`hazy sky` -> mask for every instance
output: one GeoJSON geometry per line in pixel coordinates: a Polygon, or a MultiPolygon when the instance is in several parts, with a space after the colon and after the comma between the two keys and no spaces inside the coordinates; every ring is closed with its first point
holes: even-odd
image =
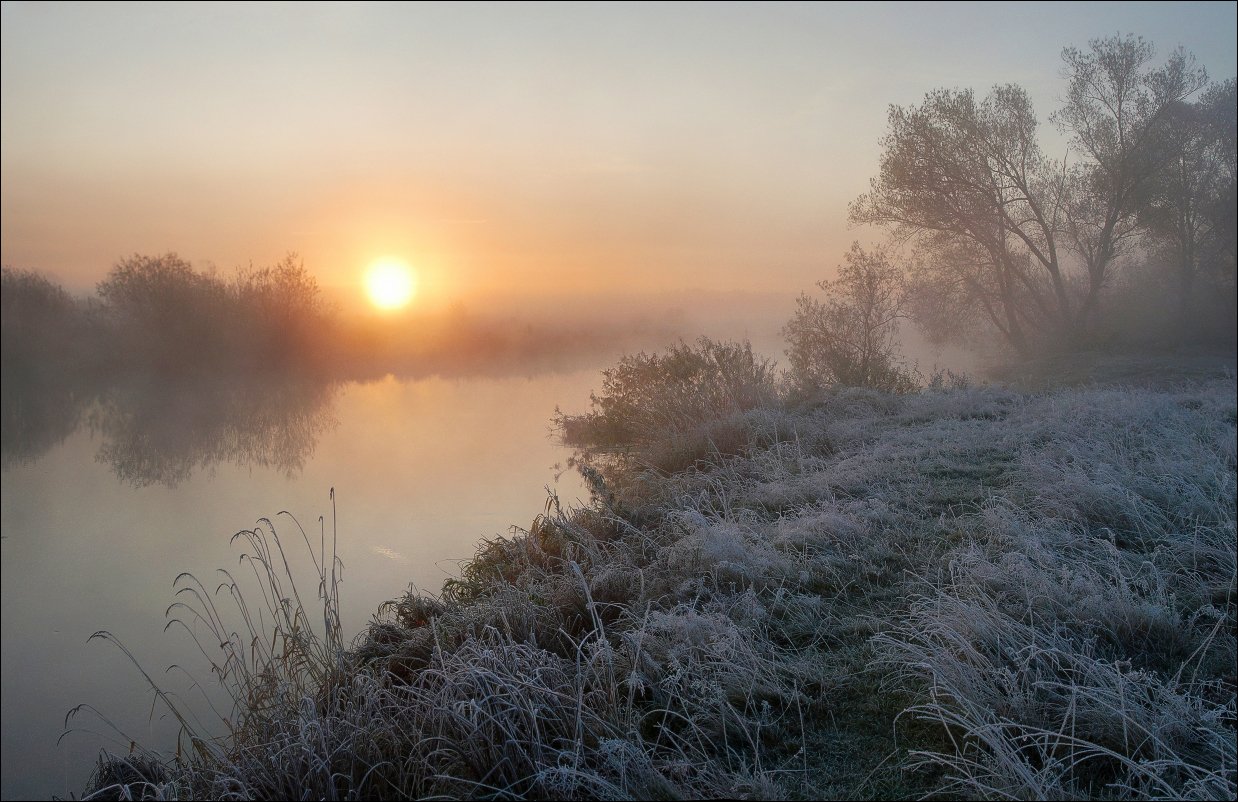
{"type": "Polygon", "coordinates": [[[850,241],[868,233],[847,230],[846,208],[875,173],[888,104],[916,103],[932,88],[1020,83],[1030,91],[1043,121],[1058,104],[1062,47],[1121,32],[1139,34],[1157,44],[1159,58],[1181,44],[1218,80],[1235,75],[1236,3],[798,4],[423,4],[5,4],[2,13],[2,262],[41,270],[74,287],[90,287],[125,254],[175,251],[202,267],[269,263],[294,250],[327,286],[351,289],[367,263],[384,254],[403,256],[422,271],[423,299],[467,298],[475,292],[658,291],[701,287],[799,292],[832,271],[850,241]]]}

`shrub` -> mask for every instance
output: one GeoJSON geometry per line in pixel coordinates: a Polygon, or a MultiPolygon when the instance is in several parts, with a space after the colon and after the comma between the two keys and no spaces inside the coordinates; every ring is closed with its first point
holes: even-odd
{"type": "Polygon", "coordinates": [[[640,353],[623,357],[616,367],[603,371],[603,392],[591,394],[591,411],[580,415],[568,415],[556,411],[555,422],[566,444],[582,449],[582,455],[623,452],[636,456],[638,462],[664,470],[674,470],[688,466],[711,452],[735,453],[747,444],[747,430],[742,414],[775,401],[774,362],[754,354],[748,342],[718,342],[702,336],[694,345],[679,343],[661,354],[640,353]]]}
{"type": "Polygon", "coordinates": [[[911,373],[896,361],[899,321],[904,315],[904,282],[900,269],[891,263],[887,252],[879,247],[868,253],[854,242],[835,281],[819,281],[818,286],[827,294],[824,302],[802,294],[798,299],[796,313],[782,331],[790,346],[787,352],[791,365],[791,378],[796,390],[812,392],[833,384],[871,388],[885,392],[906,393],[916,389],[916,383],[911,373]]]}

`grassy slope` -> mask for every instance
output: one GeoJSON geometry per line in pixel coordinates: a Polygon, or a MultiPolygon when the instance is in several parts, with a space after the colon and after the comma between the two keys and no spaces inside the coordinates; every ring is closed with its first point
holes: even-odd
{"type": "MultiPolygon", "coordinates": [[[[762,406],[722,423],[733,448],[668,475],[614,457],[594,473],[596,499],[584,510],[559,510],[553,499],[525,534],[489,542],[440,599],[409,596],[391,605],[354,649],[311,679],[274,659],[266,676],[269,707],[249,707],[240,736],[144,787],[153,795],[225,797],[598,796],[912,797],[938,792],[993,797],[1234,797],[1235,788],[1235,383],[1231,372],[1141,389],[1091,386],[1031,392],[982,387],[896,397],[843,389],[793,407],[762,406]]],[[[255,697],[251,680],[239,695],[255,697]]]]}

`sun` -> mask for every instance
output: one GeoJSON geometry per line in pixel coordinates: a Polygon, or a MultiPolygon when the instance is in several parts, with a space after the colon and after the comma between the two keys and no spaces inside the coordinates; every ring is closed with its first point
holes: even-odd
{"type": "Polygon", "coordinates": [[[365,279],[366,290],[370,300],[379,310],[392,311],[400,309],[410,304],[416,289],[416,275],[410,266],[402,260],[390,257],[385,257],[374,262],[367,271],[365,279]]]}

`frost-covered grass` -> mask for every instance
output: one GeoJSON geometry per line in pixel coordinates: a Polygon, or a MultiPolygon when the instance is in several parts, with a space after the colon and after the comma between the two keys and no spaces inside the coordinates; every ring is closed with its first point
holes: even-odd
{"type": "MultiPolygon", "coordinates": [[[[582,509],[561,509],[553,497],[529,528],[482,544],[475,559],[436,598],[412,592],[389,604],[351,647],[297,645],[250,654],[231,672],[240,705],[231,737],[188,750],[158,770],[103,764],[100,786],[162,798],[675,797],[850,798],[948,796],[1015,798],[1234,798],[1236,648],[1235,385],[1233,374],[1147,388],[1089,386],[1030,392],[983,386],[896,396],[845,388],[795,402],[716,408],[696,432],[726,431],[726,443],[689,462],[666,460],[642,429],[640,448],[595,452],[582,460],[595,499],[582,509]]],[[[276,630],[298,637],[313,629],[294,598],[276,630]]],[[[324,559],[323,584],[329,633],[333,586],[324,559]]],[[[278,613],[292,594],[276,592],[268,604],[278,613]]]]}

